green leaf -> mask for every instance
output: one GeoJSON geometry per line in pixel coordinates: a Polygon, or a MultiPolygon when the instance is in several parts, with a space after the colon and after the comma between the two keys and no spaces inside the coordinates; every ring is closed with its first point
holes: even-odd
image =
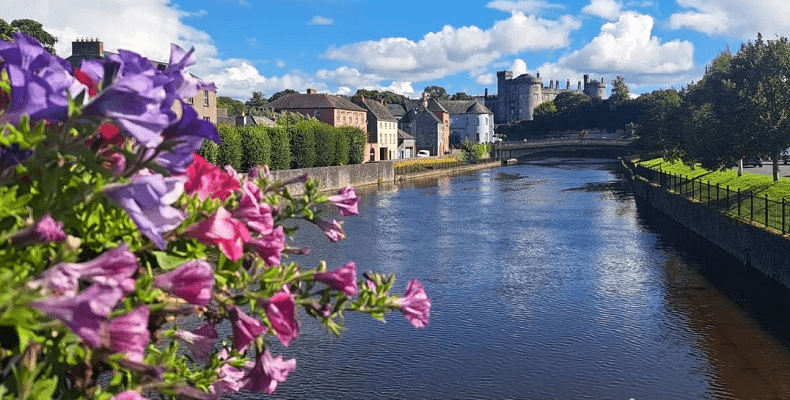
{"type": "Polygon", "coordinates": [[[53,376],[48,379],[40,379],[35,382],[31,391],[31,392],[27,398],[31,400],[51,400],[56,389],[57,388],[58,378],[57,376],[53,376]]]}
{"type": "Polygon", "coordinates": [[[152,253],[156,259],[157,263],[162,270],[168,271],[176,268],[186,263],[190,259],[179,256],[170,254],[163,251],[151,251],[151,255],[152,253]]]}

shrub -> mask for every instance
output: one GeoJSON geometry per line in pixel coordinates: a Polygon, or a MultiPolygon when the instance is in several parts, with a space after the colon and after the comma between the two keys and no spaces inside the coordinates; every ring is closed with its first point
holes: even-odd
{"type": "Polygon", "coordinates": [[[316,153],[315,134],[310,121],[303,121],[289,128],[289,132],[291,155],[291,168],[311,168],[316,166],[316,153]]]}
{"type": "Polygon", "coordinates": [[[271,140],[265,127],[261,126],[247,126],[240,129],[240,133],[242,148],[241,172],[247,172],[257,166],[264,165],[269,165],[271,160],[271,140]]]}
{"type": "Polygon", "coordinates": [[[269,166],[272,170],[283,170],[291,168],[291,154],[289,136],[288,132],[285,127],[279,126],[266,128],[270,137],[271,149],[271,162],[269,166]]]}
{"type": "Polygon", "coordinates": [[[241,170],[242,151],[241,138],[236,126],[225,124],[218,124],[217,127],[221,141],[219,148],[217,160],[217,165],[230,165],[237,170],[241,170]]]}

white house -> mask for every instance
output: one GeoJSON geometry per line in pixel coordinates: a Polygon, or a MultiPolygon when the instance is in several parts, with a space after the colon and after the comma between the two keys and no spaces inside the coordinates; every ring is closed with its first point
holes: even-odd
{"type": "Polygon", "coordinates": [[[459,144],[466,138],[475,143],[494,142],[494,113],[477,100],[440,100],[439,102],[450,114],[450,141],[454,144],[459,144]]]}

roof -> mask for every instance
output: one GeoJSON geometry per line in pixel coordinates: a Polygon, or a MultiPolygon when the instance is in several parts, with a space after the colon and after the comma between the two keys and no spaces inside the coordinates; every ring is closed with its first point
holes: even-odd
{"type": "Polygon", "coordinates": [[[436,112],[437,111],[447,113],[449,114],[449,111],[442,106],[437,100],[433,98],[429,98],[428,101],[427,108],[432,111],[436,112]]]}
{"type": "Polygon", "coordinates": [[[534,76],[530,75],[532,74],[525,73],[525,74],[520,75],[514,79],[521,80],[525,80],[529,82],[537,82],[542,81],[534,76]]]}
{"type": "Polygon", "coordinates": [[[338,109],[354,111],[366,111],[365,109],[340,96],[325,94],[313,94],[291,93],[268,103],[266,107],[278,110],[318,109],[338,109]]]}
{"type": "Polygon", "coordinates": [[[402,139],[406,140],[411,139],[416,139],[412,135],[400,129],[397,130],[398,138],[398,139],[402,139]]]}
{"type": "Polygon", "coordinates": [[[494,114],[491,110],[486,107],[479,101],[475,99],[476,100],[440,100],[439,102],[451,115],[470,114],[494,114]]]}
{"type": "Polygon", "coordinates": [[[370,99],[362,98],[361,102],[364,108],[371,112],[378,121],[384,121],[395,122],[398,120],[389,112],[388,107],[379,101],[370,99]]]}
{"type": "Polygon", "coordinates": [[[391,115],[397,119],[398,119],[406,114],[406,109],[404,105],[395,103],[389,103],[391,104],[386,104],[386,107],[388,111],[391,115]]]}

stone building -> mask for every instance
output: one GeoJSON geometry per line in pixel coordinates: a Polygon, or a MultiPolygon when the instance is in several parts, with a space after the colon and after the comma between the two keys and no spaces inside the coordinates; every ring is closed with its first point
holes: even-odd
{"type": "Polygon", "coordinates": [[[542,103],[553,99],[562,92],[571,92],[584,94],[594,99],[605,99],[606,85],[603,78],[599,81],[589,79],[589,75],[584,75],[583,86],[580,80],[573,89],[569,78],[565,83],[564,88],[559,80],[550,80],[548,87],[544,85],[539,73],[534,76],[526,73],[514,78],[512,71],[498,71],[497,76],[497,94],[493,96],[485,95],[485,106],[494,111],[494,122],[498,124],[508,124],[524,120],[532,120],[535,107],[542,103]]]}
{"type": "Polygon", "coordinates": [[[352,98],[353,103],[367,110],[367,116],[369,140],[373,148],[377,149],[377,153],[370,155],[370,161],[390,160],[397,158],[398,146],[398,120],[390,114],[387,107],[382,101],[372,99],[368,99],[360,95],[352,98]]]}

